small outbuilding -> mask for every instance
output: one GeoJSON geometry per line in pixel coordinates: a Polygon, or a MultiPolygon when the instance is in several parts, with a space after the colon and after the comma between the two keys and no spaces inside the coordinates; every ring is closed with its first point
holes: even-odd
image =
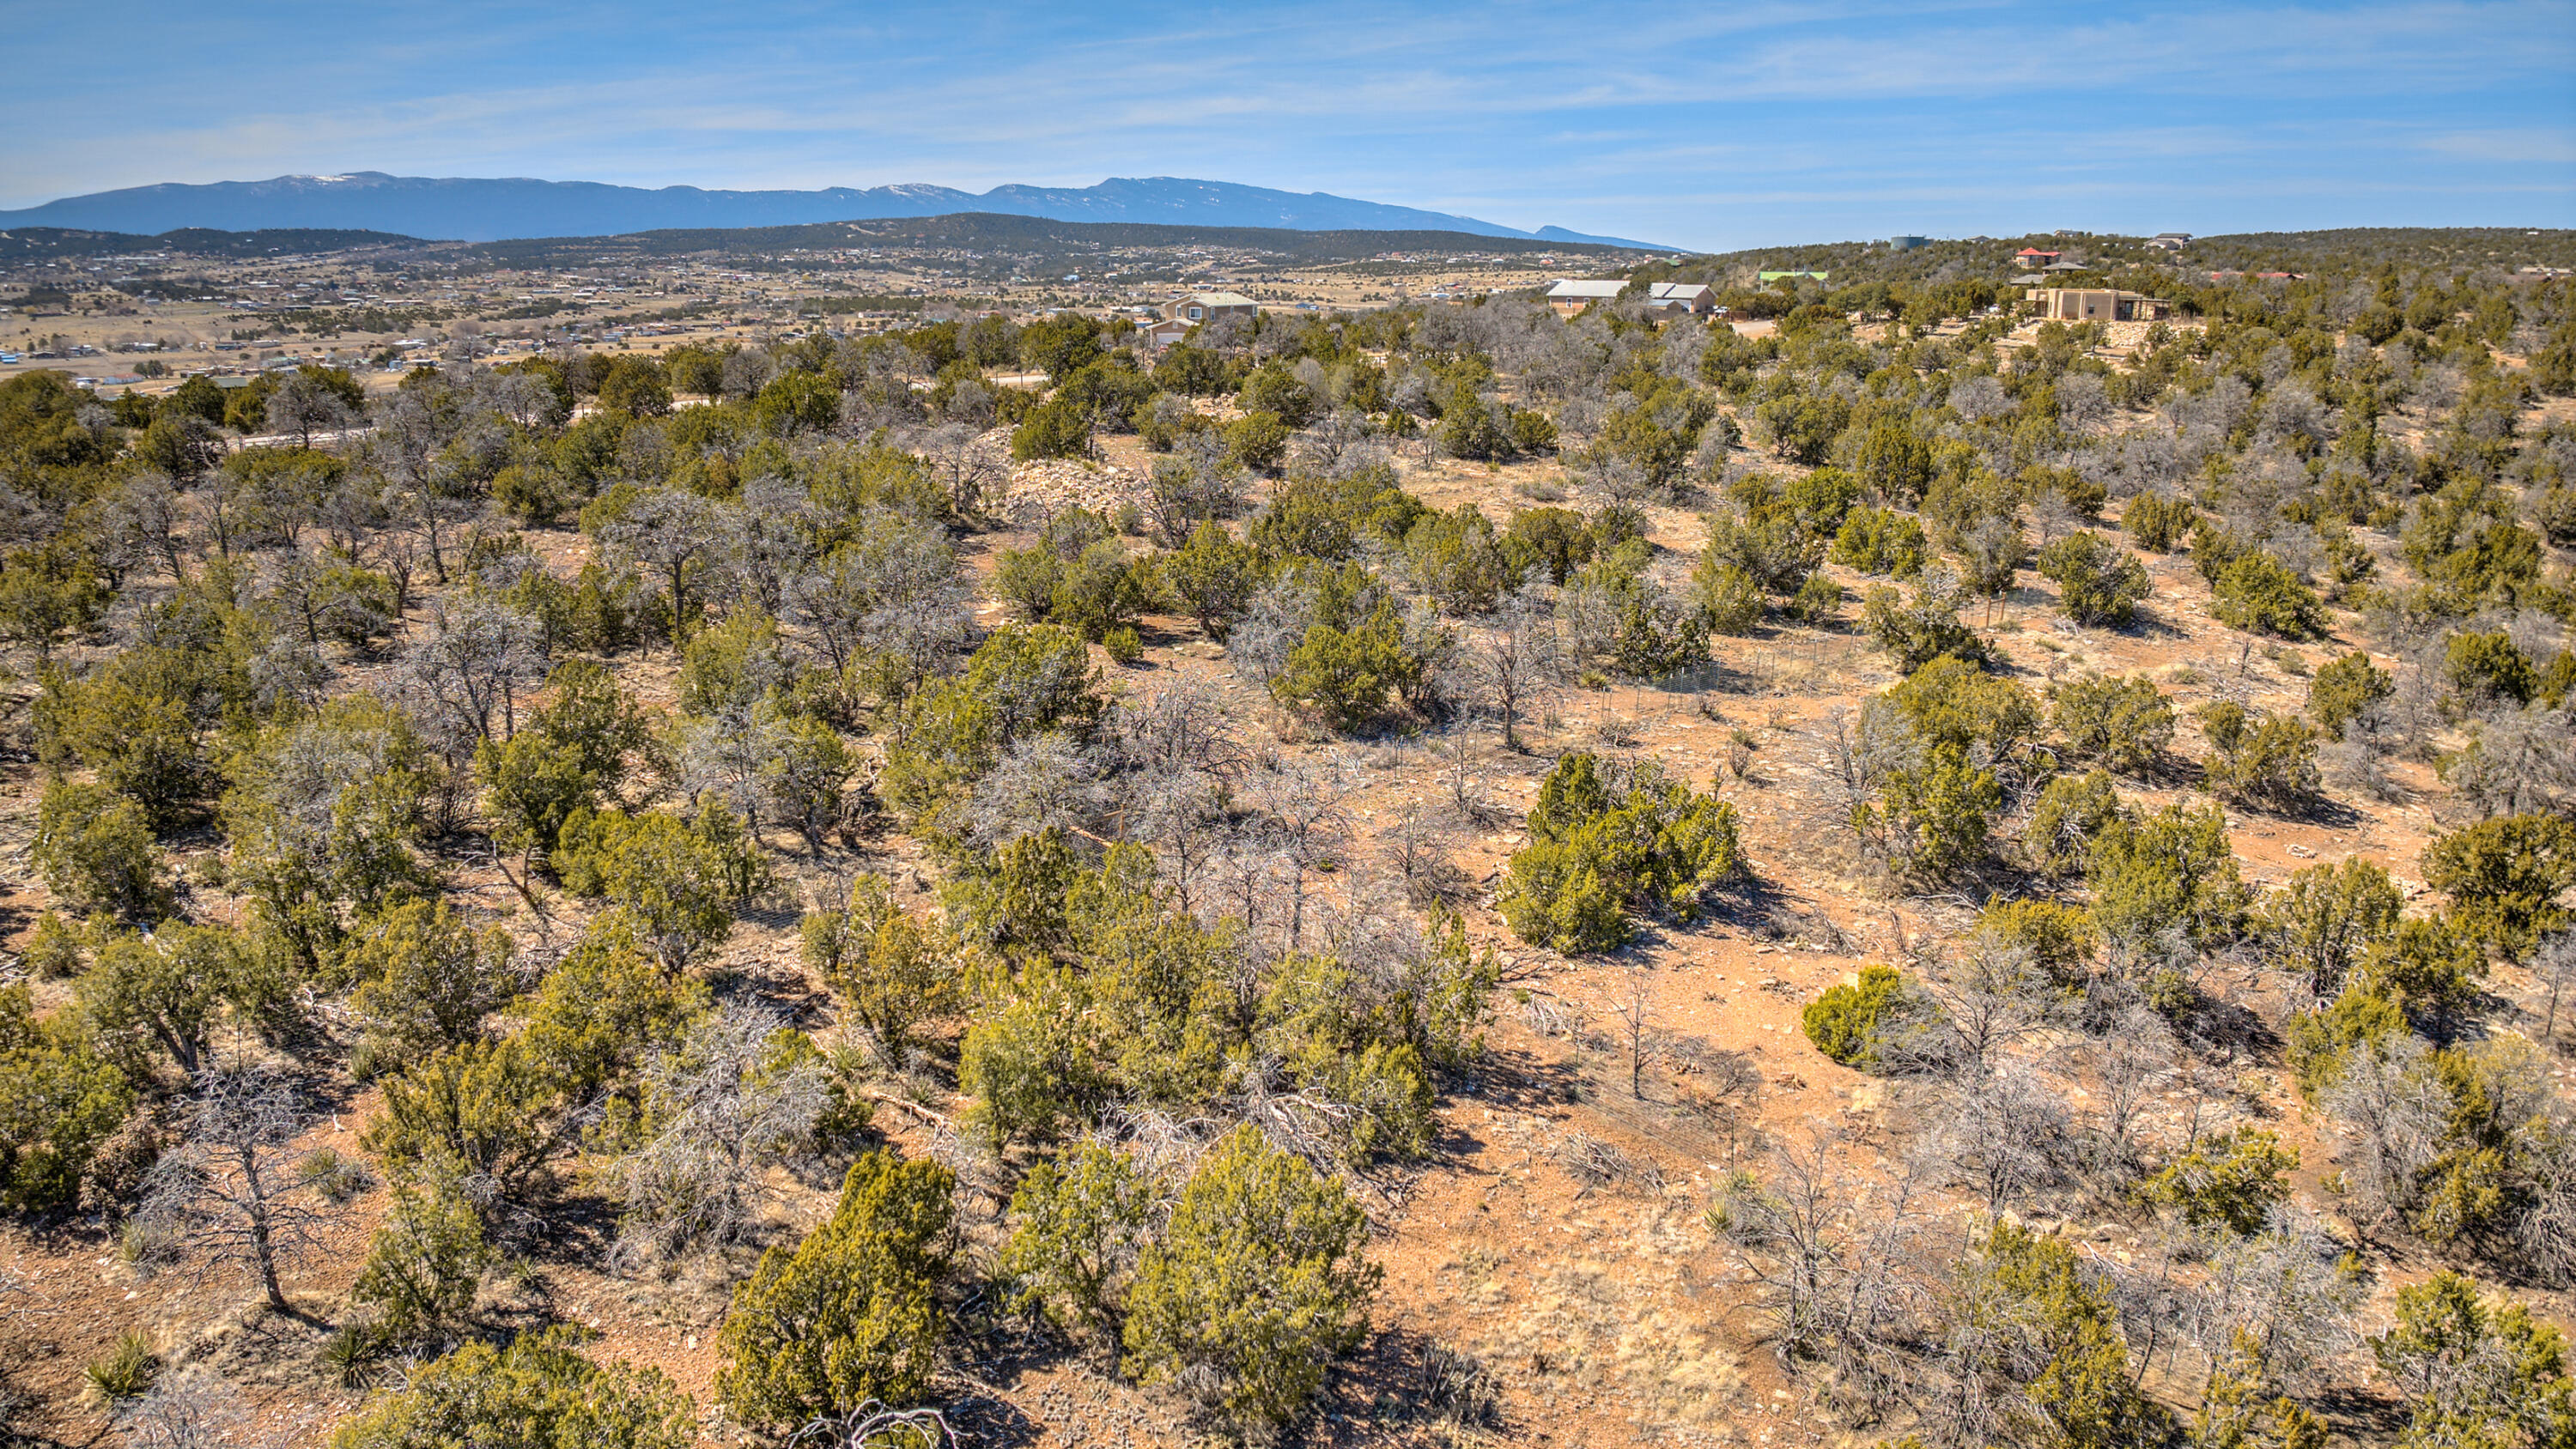
{"type": "Polygon", "coordinates": [[[1157,352],[1184,339],[1192,329],[1193,323],[1176,318],[1159,318],[1138,324],[1131,338],[1133,345],[1149,351],[1157,352]]]}

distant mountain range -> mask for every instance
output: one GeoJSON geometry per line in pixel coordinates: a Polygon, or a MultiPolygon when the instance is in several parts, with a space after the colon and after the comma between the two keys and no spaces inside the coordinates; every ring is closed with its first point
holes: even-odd
{"type": "Polygon", "coordinates": [[[1222,182],[1173,178],[1114,178],[1084,189],[1004,185],[979,194],[924,183],[805,191],[730,191],[678,186],[656,189],[529,179],[421,178],[364,172],[333,176],[287,176],[256,182],[170,183],[77,196],[0,214],[0,229],[41,226],[143,234],[195,227],[239,232],[272,229],[347,229],[466,241],[613,235],[674,228],[723,229],[982,212],[1069,221],[1316,230],[1435,231],[1662,251],[1676,248],[1549,227],[1530,233],[1467,217],[1316,193],[1301,194],[1222,182]]]}

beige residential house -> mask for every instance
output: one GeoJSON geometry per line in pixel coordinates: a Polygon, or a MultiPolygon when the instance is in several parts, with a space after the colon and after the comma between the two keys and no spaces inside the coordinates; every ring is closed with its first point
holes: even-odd
{"type": "Polygon", "coordinates": [[[1647,306],[1652,310],[1681,311],[1696,315],[1708,313],[1713,307],[1715,294],[1709,286],[1702,284],[1668,282],[1652,284],[1646,299],[1647,306]]]}
{"type": "Polygon", "coordinates": [[[1172,319],[1192,323],[1203,323],[1226,315],[1254,316],[1259,306],[1253,299],[1231,292],[1204,292],[1190,294],[1171,303],[1165,308],[1166,316],[1172,319]]]}
{"type": "Polygon", "coordinates": [[[2163,320],[2171,316],[2172,304],[2166,300],[2149,298],[2134,292],[2106,289],[2033,288],[2026,291],[2025,301],[2039,304],[2038,316],[2045,320],[2072,321],[2138,321],[2163,320]]]}
{"type": "Polygon", "coordinates": [[[1556,281],[1544,296],[1548,304],[1560,313],[1569,315],[1596,304],[1615,300],[1628,284],[1622,279],[1570,279],[1556,281]]]}

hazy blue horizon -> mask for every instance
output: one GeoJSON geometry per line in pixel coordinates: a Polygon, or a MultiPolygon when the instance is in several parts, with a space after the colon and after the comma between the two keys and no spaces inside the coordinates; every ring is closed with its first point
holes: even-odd
{"type": "Polygon", "coordinates": [[[900,184],[1087,186],[1112,176],[1204,178],[1457,213],[1529,231],[1547,225],[1718,250],[1911,233],[1951,236],[2046,230],[2237,232],[2353,225],[2576,225],[2576,0],[2350,4],[2172,4],[2111,16],[2020,3],[1716,5],[1635,24],[1591,6],[1533,3],[1462,9],[1416,5],[979,7],[776,5],[750,23],[700,7],[463,5],[385,13],[300,2],[156,14],[123,31],[9,0],[11,145],[0,156],[0,210],[127,186],[361,171],[754,189],[900,184]]]}

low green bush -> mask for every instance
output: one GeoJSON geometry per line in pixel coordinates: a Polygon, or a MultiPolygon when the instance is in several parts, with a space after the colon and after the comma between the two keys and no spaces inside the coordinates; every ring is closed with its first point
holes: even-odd
{"type": "Polygon", "coordinates": [[[2273,1212],[2289,1195],[2287,1176],[2299,1167],[2299,1151],[2281,1146],[2276,1132],[2241,1126],[2201,1142],[2177,1156],[2137,1187],[2140,1200],[2170,1209],[2192,1227],[2221,1227],[2239,1237],[2249,1237],[2267,1228],[2273,1212]]]}
{"type": "Polygon", "coordinates": [[[1802,1027],[1809,1040],[1826,1056],[1843,1065],[1866,1070],[1879,1064],[1877,1048],[1882,1025],[1890,1022],[1907,995],[1907,981],[1897,969],[1884,965],[1864,966],[1856,983],[1837,984],[1808,1004],[1802,1014],[1802,1027]]]}
{"type": "Polygon", "coordinates": [[[2205,705],[2198,711],[2200,726],[2213,751],[2205,766],[2205,782],[2212,792],[2230,800],[2279,808],[2294,806],[2315,794],[2320,781],[2315,734],[2306,724],[2290,716],[2249,709],[2230,700],[2205,705]]]}
{"type": "Polygon", "coordinates": [[[2053,542],[2037,554],[2036,571],[2059,585],[2061,606],[2070,618],[2083,625],[2123,626],[2134,621],[2137,603],[2148,596],[2151,585],[2143,565],[2127,551],[2089,531],[2079,531],[2053,542]]]}
{"type": "Polygon", "coordinates": [[[1575,752],[1563,757],[1547,779],[1528,818],[1531,842],[1513,856],[1497,905],[1518,937],[1570,955],[1606,951],[1626,942],[1634,914],[1694,920],[1708,891],[1745,873],[1734,806],[1669,778],[1650,760],[1621,773],[1590,753],[1575,752]]]}
{"type": "Polygon", "coordinates": [[[1978,929],[1998,945],[2028,953],[2032,962],[2060,981],[2067,981],[2079,974],[2079,968],[2099,945],[2100,933],[2089,912],[2082,907],[2040,898],[1990,902],[1978,917],[1978,929]]]}
{"type": "Polygon", "coordinates": [[[2365,653],[2356,652],[2339,657],[2318,669],[2310,684],[2306,708],[2327,740],[2341,740],[2346,725],[2395,692],[2391,675],[2374,667],[2365,653]]]}
{"type": "Polygon", "coordinates": [[[1914,516],[1890,509],[1862,505],[1846,515],[1827,555],[1827,561],[1870,574],[1910,578],[1918,574],[1931,556],[1931,546],[1920,523],[1914,516]]]}
{"type": "Polygon", "coordinates": [[[2214,587],[2214,613],[2222,622],[2241,629],[2292,639],[2311,638],[2324,633],[2326,616],[2317,595],[2293,571],[2271,554],[2257,550],[2238,556],[2219,576],[2214,587]]]}
{"type": "Polygon", "coordinates": [[[2131,499],[2123,513],[2120,526],[2145,549],[2160,553],[2170,552],[2196,520],[2195,511],[2187,501],[2154,494],[2142,494],[2131,499]]]}
{"type": "Polygon", "coordinates": [[[2051,721],[2078,757],[2098,760],[2120,773],[2137,774],[2152,766],[2171,741],[2175,728],[2174,709],[2154,684],[2143,676],[2109,676],[2059,682],[2048,687],[2051,721]]]}
{"type": "Polygon", "coordinates": [[[1863,597],[1863,625],[1878,646],[1889,653],[1898,668],[1909,672],[1944,654],[1970,660],[1983,659],[1986,649],[1973,631],[1959,621],[1958,612],[1968,596],[1955,576],[1937,569],[1925,577],[1908,600],[1893,587],[1881,586],[1869,589],[1863,597]]]}
{"type": "Polygon", "coordinates": [[[32,859],[59,903],[82,915],[104,910],[132,922],[147,923],[168,909],[169,897],[163,863],[144,810],[138,803],[101,785],[59,781],[47,786],[39,805],[32,859]]]}

